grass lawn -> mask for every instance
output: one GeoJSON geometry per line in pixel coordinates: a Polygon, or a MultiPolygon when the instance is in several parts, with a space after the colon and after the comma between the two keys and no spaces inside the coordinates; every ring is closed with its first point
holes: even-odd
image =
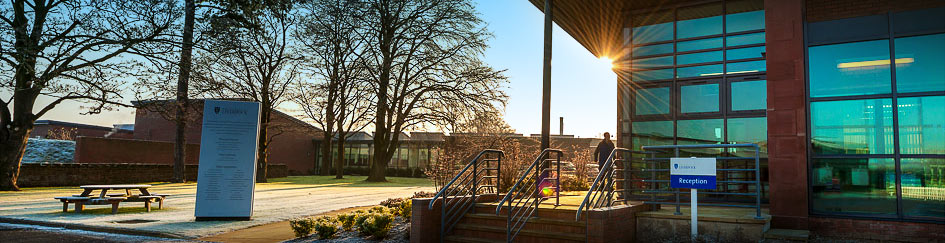
{"type": "Polygon", "coordinates": [[[344,187],[407,187],[411,186],[428,187],[433,187],[432,180],[425,178],[388,177],[387,178],[387,182],[368,182],[364,180],[368,177],[366,176],[346,176],[342,179],[335,179],[335,176],[291,176],[284,178],[273,178],[269,179],[269,183],[274,184],[288,184],[311,185],[337,186],[344,187]]]}

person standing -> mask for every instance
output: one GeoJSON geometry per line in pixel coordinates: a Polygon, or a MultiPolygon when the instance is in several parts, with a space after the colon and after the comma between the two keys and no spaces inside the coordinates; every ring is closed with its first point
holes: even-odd
{"type": "Polygon", "coordinates": [[[615,147],[614,143],[611,141],[609,132],[605,132],[603,135],[604,139],[598,144],[594,152],[595,159],[598,163],[599,167],[603,167],[615,147]]]}

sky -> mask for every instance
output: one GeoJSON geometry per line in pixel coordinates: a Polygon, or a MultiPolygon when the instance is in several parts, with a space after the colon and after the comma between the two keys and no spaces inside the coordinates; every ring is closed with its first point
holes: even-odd
{"type": "MultiPolygon", "coordinates": [[[[541,132],[541,106],[543,39],[543,13],[526,0],[480,0],[477,9],[495,37],[489,41],[490,47],[485,53],[484,61],[499,70],[505,69],[510,81],[506,88],[509,99],[504,111],[506,120],[517,133],[536,134],[541,132]]],[[[553,32],[552,64],[551,133],[557,135],[559,127],[559,117],[564,117],[564,133],[581,137],[598,137],[604,132],[616,133],[616,76],[607,64],[594,56],[559,27],[555,26],[553,32]]],[[[81,115],[83,104],[69,101],[61,104],[39,120],[55,120],[107,126],[123,123],[134,123],[134,108],[120,108],[93,115],[81,115]]],[[[37,111],[52,100],[45,96],[37,101],[37,111]]],[[[0,95],[6,99],[10,94],[4,91],[0,95]]],[[[130,100],[134,95],[128,94],[125,98],[130,100]]]]}

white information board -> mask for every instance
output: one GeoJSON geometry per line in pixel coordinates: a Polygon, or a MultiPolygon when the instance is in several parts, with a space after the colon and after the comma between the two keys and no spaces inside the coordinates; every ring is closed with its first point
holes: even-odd
{"type": "Polygon", "coordinates": [[[249,220],[253,211],[254,188],[255,182],[260,109],[259,103],[251,102],[205,100],[204,103],[199,160],[195,214],[196,220],[249,220]]]}

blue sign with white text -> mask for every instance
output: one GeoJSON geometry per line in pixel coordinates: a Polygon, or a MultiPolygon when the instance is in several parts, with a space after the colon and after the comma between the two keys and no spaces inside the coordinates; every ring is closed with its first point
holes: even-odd
{"type": "Polygon", "coordinates": [[[716,158],[671,158],[670,178],[671,182],[671,188],[709,189],[716,189],[716,158]]]}

